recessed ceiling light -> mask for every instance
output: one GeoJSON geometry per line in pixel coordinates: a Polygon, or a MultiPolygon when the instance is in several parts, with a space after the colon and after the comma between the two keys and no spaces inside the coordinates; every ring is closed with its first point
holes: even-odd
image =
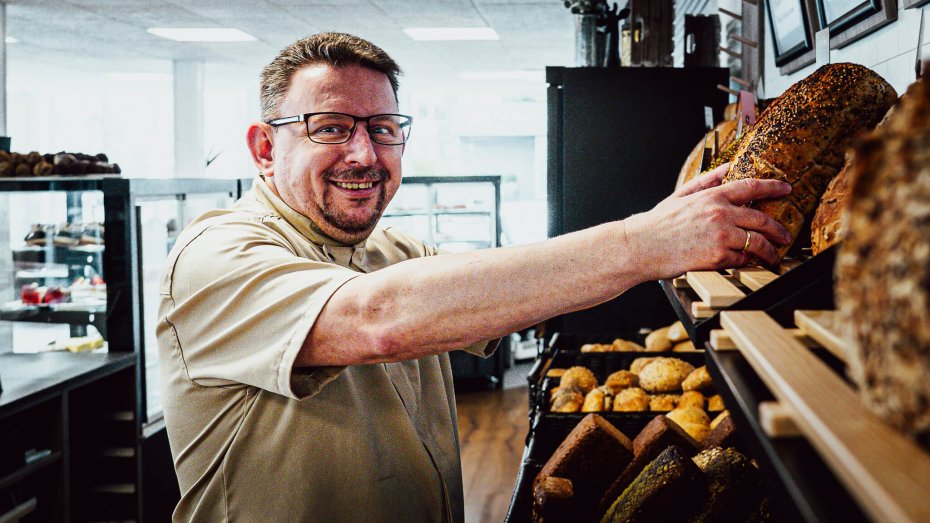
{"type": "Polygon", "coordinates": [[[406,28],[402,30],[411,38],[420,41],[451,41],[474,40],[499,40],[499,36],[493,28],[483,27],[425,27],[423,28],[406,28]]]}
{"type": "Polygon", "coordinates": [[[509,81],[507,80],[519,81],[544,82],[545,78],[543,71],[520,70],[514,70],[512,71],[480,71],[462,72],[458,75],[465,80],[474,80],[479,81],[496,80],[509,81]]]}
{"type": "Polygon", "coordinates": [[[192,42],[235,42],[256,41],[257,39],[253,36],[240,30],[233,28],[148,28],[147,31],[151,34],[175,41],[192,42]]]}
{"type": "Polygon", "coordinates": [[[120,73],[114,72],[112,73],[105,73],[104,76],[111,79],[119,81],[142,82],[170,82],[173,78],[171,74],[159,73],[120,73]]]}
{"type": "Polygon", "coordinates": [[[6,36],[8,37],[5,37],[5,43],[10,44],[19,42],[19,40],[14,37],[10,36],[6,36]]]}

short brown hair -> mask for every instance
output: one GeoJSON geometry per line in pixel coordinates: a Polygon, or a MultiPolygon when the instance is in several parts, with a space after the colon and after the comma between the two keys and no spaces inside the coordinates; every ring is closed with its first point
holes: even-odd
{"type": "Polygon", "coordinates": [[[276,113],[281,101],[289,89],[294,73],[305,66],[313,64],[327,64],[333,67],[356,65],[384,73],[389,78],[396,100],[399,84],[397,77],[401,74],[400,67],[385,51],[368,41],[349,34],[328,32],[308,36],[293,43],[281,51],[277,57],[264,68],[261,75],[260,98],[263,120],[267,121],[279,117],[276,113]]]}

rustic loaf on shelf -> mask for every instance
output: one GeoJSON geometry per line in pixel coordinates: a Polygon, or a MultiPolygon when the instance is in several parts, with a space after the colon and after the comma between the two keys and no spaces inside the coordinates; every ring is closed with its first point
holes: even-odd
{"type": "Polygon", "coordinates": [[[811,238],[812,254],[817,255],[838,242],[843,237],[842,218],[848,203],[848,172],[851,167],[851,163],[847,163],[843,168],[833,179],[827,187],[816,210],[811,223],[811,238]]]}
{"type": "Polygon", "coordinates": [[[717,133],[717,152],[718,154],[729,147],[731,143],[735,140],[738,123],[735,119],[727,119],[717,124],[714,128],[704,135],[698,143],[694,147],[680,170],[676,185],[676,188],[683,185],[700,174],[704,150],[706,148],[713,148],[715,132],[717,133]]]}
{"type": "MultiPolygon", "coordinates": [[[[827,186],[844,164],[846,150],[858,134],[874,127],[897,99],[894,89],[876,73],[859,64],[840,63],[825,65],[806,78],[792,86],[763,112],[753,127],[746,133],[734,155],[724,183],[746,178],[779,179],[792,183],[792,193],[784,198],[752,203],[753,207],[761,210],[782,224],[795,239],[801,230],[806,216],[813,212],[827,186]]],[[[779,258],[784,257],[789,245],[778,249],[779,258]]]]}
{"type": "Polygon", "coordinates": [[[913,435],[921,436],[925,444],[930,434],[930,274],[930,86],[926,74],[922,80],[912,85],[887,123],[870,135],[856,150],[850,174],[850,197],[846,235],[839,249],[836,270],[836,299],[845,335],[852,340],[852,353],[848,355],[850,373],[868,406],[892,424],[913,435]]]}

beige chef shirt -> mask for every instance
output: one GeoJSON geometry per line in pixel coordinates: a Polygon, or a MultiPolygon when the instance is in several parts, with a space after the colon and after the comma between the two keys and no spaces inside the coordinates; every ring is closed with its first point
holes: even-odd
{"type": "MultiPolygon", "coordinates": [[[[163,283],[157,330],[167,429],[182,496],[173,518],[177,521],[356,521],[463,521],[463,495],[456,414],[449,360],[446,354],[397,363],[334,367],[297,368],[293,361],[322,308],[334,292],[351,278],[412,258],[437,254],[433,249],[393,229],[376,229],[365,242],[347,247],[312,229],[310,221],[289,208],[258,178],[252,189],[232,209],[213,211],[197,219],[180,236],[169,257],[163,283]]],[[[494,348],[483,342],[465,350],[484,356],[494,348]]]]}

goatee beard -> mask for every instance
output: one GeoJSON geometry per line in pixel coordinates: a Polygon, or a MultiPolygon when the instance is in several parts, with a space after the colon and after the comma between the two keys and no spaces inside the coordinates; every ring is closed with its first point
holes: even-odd
{"type": "Polygon", "coordinates": [[[332,205],[324,198],[322,213],[324,220],[332,226],[348,234],[359,234],[373,229],[384,211],[386,196],[384,182],[391,176],[386,169],[372,167],[356,168],[337,171],[327,170],[322,177],[328,182],[347,181],[345,180],[378,182],[378,191],[377,200],[370,215],[363,221],[351,218],[336,205],[332,205]]]}

